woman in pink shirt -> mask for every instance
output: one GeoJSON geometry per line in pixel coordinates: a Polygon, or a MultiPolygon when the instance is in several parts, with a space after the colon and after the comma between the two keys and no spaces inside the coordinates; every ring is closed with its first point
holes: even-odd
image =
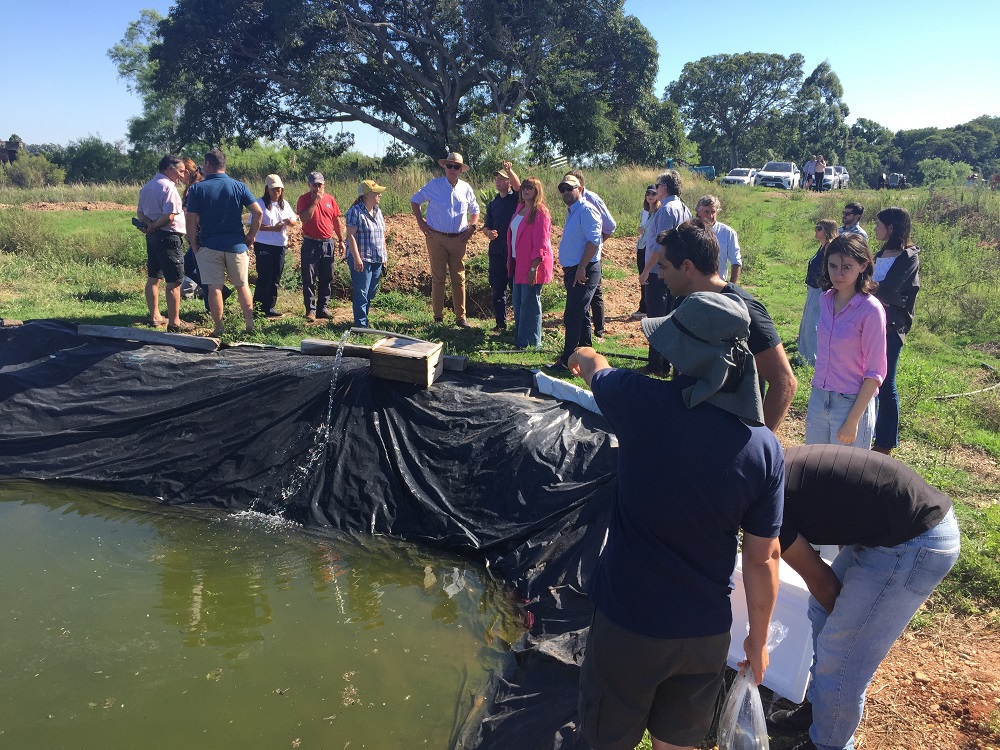
{"type": "Polygon", "coordinates": [[[530,177],[521,182],[520,202],[509,226],[507,238],[509,275],[513,278],[513,306],[517,347],[540,346],[542,315],[541,294],[542,286],[552,281],[553,269],[553,256],[551,244],[551,222],[550,213],[545,202],[542,185],[536,177],[530,177]]]}
{"type": "Polygon", "coordinates": [[[820,301],[820,314],[817,332],[817,359],[806,419],[806,444],[843,444],[865,449],[871,449],[875,418],[874,397],[886,375],[887,365],[884,308],[872,294],[879,286],[873,279],[873,257],[866,241],[858,234],[842,234],[830,243],[827,253],[826,265],[820,284],[824,291],[820,301]]]}

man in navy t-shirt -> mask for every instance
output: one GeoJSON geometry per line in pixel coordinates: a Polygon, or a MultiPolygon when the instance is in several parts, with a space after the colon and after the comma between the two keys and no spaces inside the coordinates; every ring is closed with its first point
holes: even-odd
{"type": "Polygon", "coordinates": [[[248,246],[252,246],[261,223],[263,211],[248,187],[225,174],[226,158],[221,150],[214,149],[206,154],[203,166],[205,179],[191,186],[187,194],[186,225],[189,246],[195,254],[202,283],[209,288],[209,305],[214,324],[213,337],[222,335],[223,299],[222,291],[227,276],[235,288],[244,315],[247,335],[254,333],[253,304],[248,282],[248,246]],[[244,208],[249,210],[251,216],[250,227],[245,231],[242,218],[244,208]]]}
{"type": "Polygon", "coordinates": [[[581,675],[580,717],[583,734],[593,748],[634,747],[648,727],[656,749],[666,743],[689,748],[701,741],[710,729],[728,654],[731,624],[730,581],[736,560],[739,531],[743,531],[742,559],[751,631],[743,646],[758,685],[767,666],[766,636],[777,593],[779,544],[784,486],[783,455],[779,442],[765,424],[754,359],[747,346],[750,317],[745,304],[736,294],[692,293],[671,315],[642,321],[647,339],[682,373],[671,382],[611,368],[606,359],[591,348],[576,349],[568,366],[592,387],[595,399],[619,441],[618,485],[606,542],[589,583],[589,594],[597,607],[581,675]]]}

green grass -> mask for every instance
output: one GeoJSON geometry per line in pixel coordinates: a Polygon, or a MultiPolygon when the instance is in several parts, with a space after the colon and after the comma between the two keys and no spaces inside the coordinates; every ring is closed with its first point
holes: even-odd
{"type": "MultiPolygon", "coordinates": [[[[1000,613],[1000,512],[992,499],[1000,496],[1000,487],[959,460],[959,452],[969,447],[1000,459],[1000,390],[947,400],[939,397],[977,390],[996,382],[1000,367],[1000,284],[997,280],[997,239],[1000,235],[1000,195],[982,192],[908,190],[903,192],[845,191],[818,195],[712,184],[686,177],[684,199],[690,206],[709,191],[722,199],[720,219],[738,230],[744,255],[743,284],[766,304],[792,359],[805,293],[805,265],[815,250],[812,227],[817,219],[838,216],[844,203],[856,199],[866,206],[864,226],[872,235],[875,212],[890,204],[905,205],[915,217],[914,240],[920,245],[923,286],[917,304],[917,320],[902,352],[898,378],[903,443],[897,455],[954,498],[963,531],[963,552],[958,565],[930,602],[929,611],[1000,613]]],[[[147,316],[143,293],[145,254],[143,238],[130,226],[131,211],[38,212],[15,209],[0,210],[0,316],[27,319],[55,318],[84,324],[133,325],[147,316]]],[[[426,290],[382,289],[372,309],[371,326],[445,342],[447,353],[468,355],[473,362],[536,368],[551,363],[562,345],[560,328],[545,328],[540,350],[513,353],[513,334],[491,335],[486,254],[471,257],[467,271],[470,314],[479,321],[471,332],[433,323],[426,290]]],[[[291,315],[279,320],[259,320],[252,342],[295,346],[305,337],[339,339],[347,326],[306,326],[301,316],[301,283],[295,265],[287,262],[278,307],[291,315]]],[[[655,179],[656,169],[587,172],[587,186],[601,194],[620,223],[619,235],[635,234],[644,186],[655,179]]],[[[138,186],[66,186],[45,191],[0,191],[0,202],[15,205],[42,200],[110,200],[131,206],[138,186]]],[[[409,212],[409,197],[434,173],[406,170],[380,178],[390,188],[381,201],[387,213],[409,212]]],[[[644,362],[613,355],[645,356],[645,348],[628,348],[612,333],[600,346],[614,365],[636,369],[644,362]]],[[[537,174],[545,184],[557,223],[566,215],[554,190],[560,171],[521,169],[521,175],[537,174]]],[[[337,263],[334,305],[350,309],[350,279],[344,263],[337,263]]],[[[792,410],[804,416],[812,369],[795,366],[800,385],[792,410]]],[[[225,342],[242,338],[243,321],[237,305],[227,304],[225,342]]],[[[542,294],[546,312],[560,312],[566,299],[561,283],[551,283],[542,294]]],[[[181,313],[187,320],[199,320],[204,310],[201,300],[184,300],[181,313]]],[[[329,185],[344,208],[353,200],[353,184],[329,185]]],[[[608,279],[630,279],[636,271],[605,263],[608,279]]],[[[488,192],[493,182],[471,176],[476,188],[488,192]]],[[[305,185],[288,185],[290,196],[305,191],[305,185]]]]}

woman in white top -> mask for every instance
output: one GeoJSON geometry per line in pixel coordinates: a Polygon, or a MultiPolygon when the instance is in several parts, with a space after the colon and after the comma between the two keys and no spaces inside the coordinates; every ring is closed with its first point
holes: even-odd
{"type": "Polygon", "coordinates": [[[268,318],[282,317],[275,307],[277,300],[279,283],[282,275],[288,238],[287,227],[298,222],[298,217],[283,197],[283,184],[279,175],[271,174],[266,177],[264,196],[257,201],[263,211],[262,223],[254,244],[255,262],[258,276],[253,298],[255,307],[260,308],[268,318]]]}
{"type": "MultiPolygon", "coordinates": [[[[643,207],[640,216],[640,224],[636,247],[637,267],[640,275],[645,266],[646,247],[647,243],[646,230],[650,223],[650,219],[660,207],[660,201],[656,198],[657,193],[655,185],[649,185],[646,190],[643,203],[643,207]]],[[[646,317],[646,308],[644,292],[644,287],[640,283],[640,297],[638,310],[630,316],[634,320],[640,320],[646,317]]]]}

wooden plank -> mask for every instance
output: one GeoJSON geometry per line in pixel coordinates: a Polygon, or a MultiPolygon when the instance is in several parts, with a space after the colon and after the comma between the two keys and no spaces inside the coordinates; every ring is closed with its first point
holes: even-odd
{"type": "Polygon", "coordinates": [[[77,326],[77,334],[103,338],[133,341],[161,345],[166,345],[209,352],[213,352],[217,350],[220,344],[220,339],[216,338],[128,327],[92,325],[84,325],[77,326]]]}
{"type": "MultiPolygon", "coordinates": [[[[302,339],[300,346],[300,350],[303,354],[307,354],[321,356],[335,356],[339,347],[339,341],[324,339],[302,339]]],[[[369,358],[371,353],[371,347],[363,345],[346,343],[344,345],[344,356],[363,358],[369,358]]]]}

